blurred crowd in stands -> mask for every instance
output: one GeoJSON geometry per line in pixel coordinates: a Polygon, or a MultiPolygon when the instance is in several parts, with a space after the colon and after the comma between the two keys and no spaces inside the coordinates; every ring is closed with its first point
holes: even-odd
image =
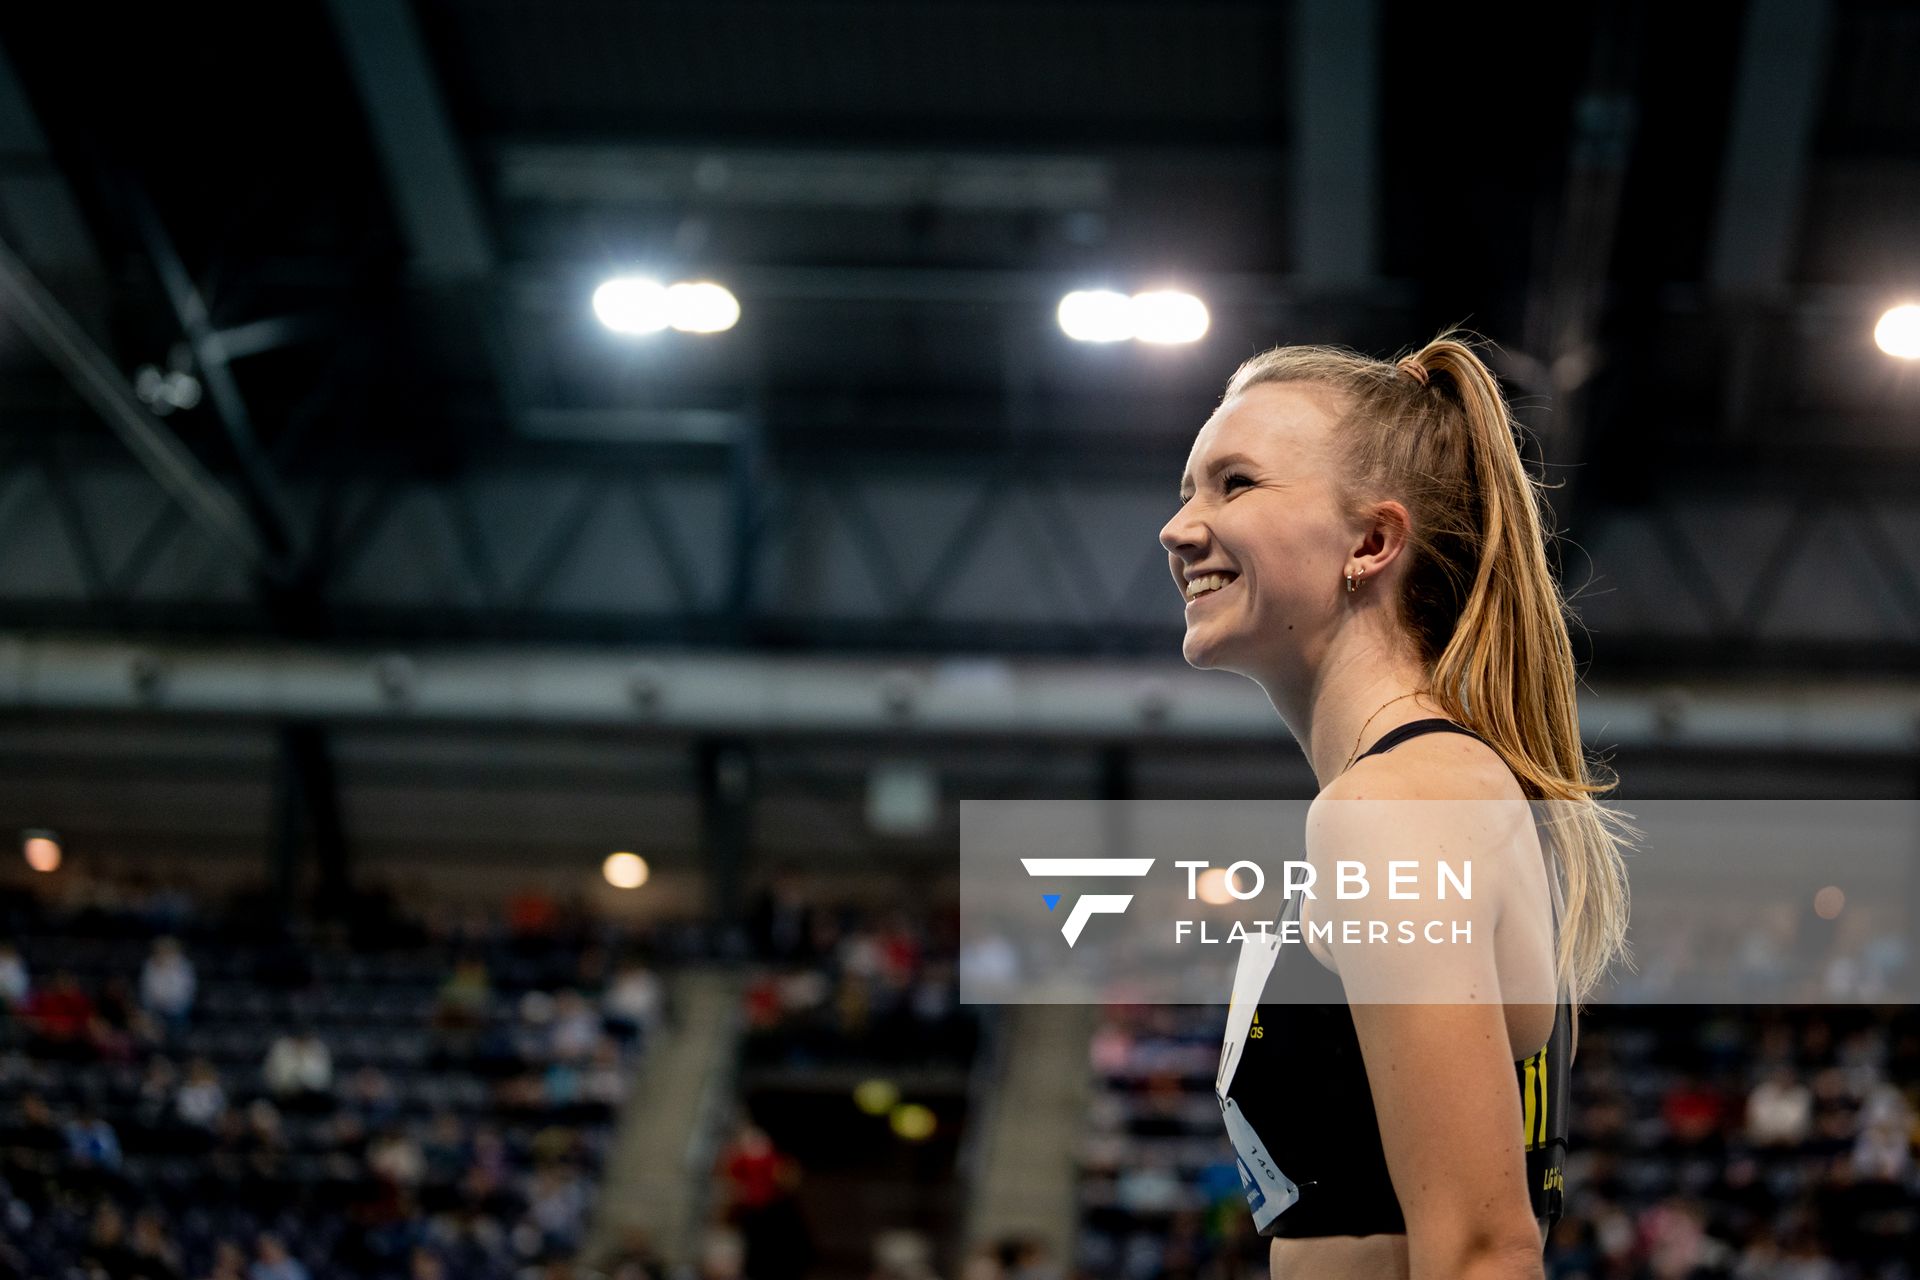
{"type": "Polygon", "coordinates": [[[174,883],[65,877],[62,902],[16,891],[0,900],[0,1277],[198,1280],[533,1278],[566,1275],[585,1240],[597,1174],[637,1056],[667,1011],[647,938],[531,892],[492,914],[468,915],[444,907],[412,915],[383,895],[364,896],[335,921],[292,931],[261,898],[216,902],[174,883]]]}
{"type": "MultiPolygon", "coordinates": [[[[1575,1069],[1564,1217],[1548,1242],[1547,1273],[1553,1280],[1914,1280],[1920,1272],[1920,1173],[1913,1156],[1920,1134],[1920,1018],[1910,1006],[1638,1007],[1594,1006],[1583,1017],[1575,1069]]],[[[1118,1279],[1261,1277],[1267,1275],[1267,1241],[1254,1235],[1212,1091],[1224,1013],[1219,1009],[1161,1006],[1111,1009],[1091,1048],[1098,1089],[1082,1162],[1081,1273],[1118,1279]]]]}
{"type": "MultiPolygon", "coordinates": [[[[639,1058],[671,1012],[660,974],[694,955],[744,959],[742,1065],[782,1074],[971,1070],[979,1059],[980,1011],[958,1004],[954,921],[941,911],[835,904],[780,875],[750,903],[738,937],[638,930],[532,893],[480,914],[437,903],[415,911],[375,893],[332,920],[290,929],[265,898],[218,900],[175,884],[71,877],[61,899],[0,892],[0,1280],[572,1280],[585,1275],[654,1280],[666,1274],[642,1242],[581,1269],[605,1156],[639,1058]]],[[[1604,1005],[1583,1017],[1566,1176],[1567,1213],[1549,1243],[1552,1280],[1919,1280],[1920,1018],[1911,1009],[1853,1005],[1714,1009],[1604,1005]]],[[[1057,1280],[1064,1276],[1222,1280],[1266,1275],[1266,1242],[1253,1233],[1211,1090],[1223,1011],[1206,1006],[1115,1007],[1089,1047],[1098,1083],[1082,1151],[1078,1255],[1061,1260],[1030,1239],[971,1248],[924,1222],[868,1221],[859,1268],[826,1266],[819,1197],[806,1198],[807,1160],[745,1114],[715,1155],[710,1225],[689,1280],[793,1280],[827,1270],[879,1280],[1057,1280]]]]}
{"type": "Polygon", "coordinates": [[[978,1035],[976,1012],[959,1004],[957,953],[958,921],[953,911],[864,908],[848,904],[828,905],[809,892],[799,874],[785,870],[754,900],[747,915],[748,937],[758,966],[746,992],[747,1062],[797,1066],[826,1062],[892,1064],[927,1061],[966,1066],[973,1057],[978,1035]]]}
{"type": "MultiPolygon", "coordinates": [[[[777,872],[745,911],[745,943],[752,962],[743,987],[743,1086],[737,1098],[740,1120],[716,1163],[719,1210],[707,1241],[704,1280],[796,1280],[808,1274],[861,1275],[869,1268],[875,1280],[932,1280],[934,1263],[953,1242],[931,1237],[926,1220],[915,1221],[902,1194],[898,1147],[916,1140],[886,1134],[886,1107],[863,1112],[854,1106],[854,1083],[862,1079],[891,1095],[890,1072],[909,1071],[922,1082],[938,1076],[964,1096],[980,1039],[978,1011],[959,1004],[956,911],[923,901],[912,891],[857,901],[836,898],[792,866],[777,872]],[[762,1116],[754,1115],[752,1082],[775,1077],[785,1097],[762,1116]]],[[[957,1204],[964,1193],[950,1159],[929,1197],[957,1204]]],[[[943,1125],[954,1126],[964,1108],[942,1106],[943,1125]]]]}

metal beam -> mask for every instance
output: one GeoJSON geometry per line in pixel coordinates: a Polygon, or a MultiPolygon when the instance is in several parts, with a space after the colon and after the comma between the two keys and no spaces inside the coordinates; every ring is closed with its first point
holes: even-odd
{"type": "Polygon", "coordinates": [[[1299,0],[1296,5],[1298,61],[1294,68],[1294,180],[1295,266],[1302,279],[1315,289],[1342,289],[1367,282],[1376,274],[1378,115],[1378,0],[1299,0]]]}
{"type": "Polygon", "coordinates": [[[491,272],[495,253],[419,32],[405,0],[331,0],[330,6],[346,58],[368,112],[369,123],[411,248],[415,269],[432,280],[477,280],[491,272]]]}
{"type": "Polygon", "coordinates": [[[154,208],[143,192],[129,184],[125,193],[137,229],[193,355],[195,363],[237,462],[243,500],[263,542],[277,561],[291,561],[296,553],[287,507],[274,471],[259,443],[250,415],[230,367],[230,356],[206,304],[154,208]]]}
{"type": "Polygon", "coordinates": [[[66,182],[55,165],[36,116],[4,53],[0,50],[0,156],[5,156],[5,167],[0,169],[0,230],[33,267],[52,276],[102,275],[99,255],[66,182]]]}
{"type": "MultiPolygon", "coordinates": [[[[1284,741],[1285,731],[1251,683],[1166,660],[921,660],[650,654],[636,662],[632,651],[415,650],[403,664],[410,678],[403,705],[383,676],[391,658],[321,646],[157,647],[0,634],[0,708],[61,712],[130,711],[342,722],[404,718],[409,722],[605,726],[723,735],[792,732],[918,736],[1284,741]]],[[[1913,751],[1920,743],[1920,688],[1910,680],[1827,678],[1789,685],[1736,681],[1596,684],[1582,693],[1581,718],[1595,744],[1739,750],[1913,751]]]]}
{"type": "Polygon", "coordinates": [[[1724,162],[1708,275],[1715,291],[1727,296],[1776,296],[1785,290],[1795,244],[1810,143],[1818,110],[1832,16],[1829,0],[1752,0],[1745,24],[1733,117],[1724,162]]]}
{"type": "Polygon", "coordinates": [[[82,330],[6,243],[0,243],[0,293],[8,300],[10,318],[27,333],[166,490],[218,542],[238,554],[252,570],[273,574],[282,567],[244,510],[183,443],[145,408],[109,358],[82,330]]]}
{"type": "Polygon", "coordinates": [[[450,288],[460,327],[472,329],[480,339],[495,392],[509,420],[517,424],[527,400],[496,274],[497,253],[456,132],[444,107],[425,45],[406,0],[329,0],[334,22],[359,92],[410,250],[413,271],[425,282],[450,288]]]}

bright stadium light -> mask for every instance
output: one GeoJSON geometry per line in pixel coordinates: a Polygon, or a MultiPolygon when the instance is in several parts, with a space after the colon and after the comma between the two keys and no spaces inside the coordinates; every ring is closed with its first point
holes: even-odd
{"type": "Polygon", "coordinates": [[[592,303],[596,317],[611,331],[628,334],[645,334],[658,332],[666,328],[670,321],[669,291],[657,281],[642,277],[620,277],[603,282],[594,292],[592,303]]]}
{"type": "Polygon", "coordinates": [[[1874,338],[1881,350],[1891,356],[1909,360],[1920,358],[1920,305],[1904,304],[1890,309],[1883,314],[1875,328],[1874,338]]]}
{"type": "Polygon", "coordinates": [[[618,889],[635,889],[645,884],[649,877],[650,870],[645,860],[632,852],[614,852],[606,858],[603,865],[603,876],[609,884],[618,889]]]}
{"type": "Polygon", "coordinates": [[[676,330],[693,333],[715,333],[731,329],[739,321],[741,310],[736,297],[722,285],[709,281],[678,282],[667,289],[666,300],[670,325],[676,330]]]}
{"type": "Polygon", "coordinates": [[[1109,343],[1128,340],[1134,336],[1134,318],[1131,300],[1118,292],[1096,290],[1071,292],[1062,299],[1056,315],[1061,328],[1069,338],[1080,342],[1109,343]]]}
{"type": "Polygon", "coordinates": [[[1210,320],[1207,309],[1198,297],[1175,290],[1158,290],[1135,294],[1131,300],[1133,334],[1139,341],[1157,344],[1185,344],[1197,341],[1208,331],[1210,320]]]}

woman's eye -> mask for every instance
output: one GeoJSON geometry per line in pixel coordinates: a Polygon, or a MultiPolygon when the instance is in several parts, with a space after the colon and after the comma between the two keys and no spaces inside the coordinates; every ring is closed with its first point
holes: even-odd
{"type": "Polygon", "coordinates": [[[1252,484],[1251,478],[1238,473],[1229,473],[1223,479],[1223,490],[1231,492],[1237,483],[1248,485],[1252,484]]]}

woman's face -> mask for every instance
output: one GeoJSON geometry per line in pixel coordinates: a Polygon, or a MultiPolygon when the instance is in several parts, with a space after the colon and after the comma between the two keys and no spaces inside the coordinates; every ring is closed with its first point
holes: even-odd
{"type": "Polygon", "coordinates": [[[1180,483],[1181,506],[1159,535],[1174,579],[1186,602],[1183,656],[1194,668],[1232,670],[1261,681],[1286,678],[1309,666],[1337,613],[1351,541],[1357,533],[1337,509],[1328,441],[1338,418],[1334,393],[1311,383],[1259,384],[1224,402],[1199,432],[1180,483]],[[1225,585],[1193,595],[1192,588],[1212,570],[1225,577],[1225,585]]]}

